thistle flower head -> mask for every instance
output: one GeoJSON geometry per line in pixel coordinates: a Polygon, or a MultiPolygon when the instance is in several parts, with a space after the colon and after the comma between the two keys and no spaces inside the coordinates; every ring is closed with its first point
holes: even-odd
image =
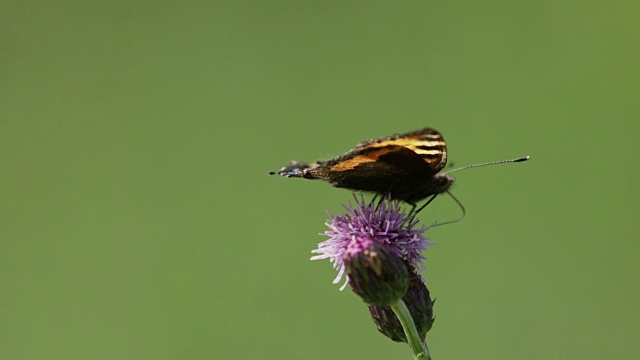
{"type": "MultiPolygon", "coordinates": [[[[363,196],[359,198],[354,196],[355,204],[349,203],[346,214],[336,216],[329,214],[330,218],[325,224],[330,228],[322,234],[330,238],[320,243],[318,249],[311,251],[316,254],[311,260],[329,259],[338,273],[333,283],[339,283],[345,274],[345,259],[348,252],[369,247],[368,242],[374,242],[377,248],[384,249],[384,254],[401,259],[410,266],[418,270],[425,269],[422,261],[426,259],[421,252],[429,245],[434,245],[424,237],[424,232],[432,226],[426,227],[407,215],[404,210],[400,210],[399,202],[390,200],[384,201],[377,206],[376,202],[366,203],[363,196]]],[[[347,274],[347,278],[341,290],[345,287],[349,279],[347,274]]]]}

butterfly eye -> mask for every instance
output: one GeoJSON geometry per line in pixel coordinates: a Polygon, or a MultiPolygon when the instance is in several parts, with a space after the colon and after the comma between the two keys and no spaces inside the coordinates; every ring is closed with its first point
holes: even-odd
{"type": "Polygon", "coordinates": [[[450,177],[445,175],[441,175],[441,176],[435,176],[436,186],[443,191],[445,190],[452,184],[454,179],[450,177]]]}

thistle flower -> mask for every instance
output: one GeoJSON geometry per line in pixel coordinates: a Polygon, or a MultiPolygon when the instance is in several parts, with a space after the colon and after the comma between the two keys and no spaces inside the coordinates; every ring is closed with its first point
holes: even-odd
{"type": "Polygon", "coordinates": [[[431,359],[424,339],[433,322],[432,307],[433,303],[418,271],[424,269],[422,252],[429,245],[434,245],[422,235],[430,226],[418,225],[418,221],[407,215],[404,210],[400,211],[399,202],[388,199],[376,205],[374,201],[367,204],[362,197],[354,197],[356,206],[350,203],[345,207],[347,214],[335,216],[329,214],[330,218],[326,223],[330,230],[323,232],[329,239],[320,243],[311,260],[329,259],[338,273],[333,283],[338,283],[346,273],[346,280],[341,290],[348,284],[369,306],[371,315],[379,330],[392,340],[408,342],[415,359],[431,359]]]}
{"type": "MultiPolygon", "coordinates": [[[[381,248],[391,257],[402,259],[406,263],[419,271],[425,269],[422,261],[426,259],[421,252],[425,250],[428,245],[434,245],[422,234],[432,226],[426,227],[422,225],[418,226],[418,222],[406,214],[404,210],[400,210],[399,202],[390,200],[384,201],[377,206],[375,202],[366,203],[363,196],[359,198],[354,196],[356,207],[351,202],[345,207],[347,214],[335,216],[329,213],[330,219],[325,223],[330,229],[323,233],[330,238],[320,243],[317,249],[311,252],[319,255],[312,256],[311,260],[329,259],[338,273],[333,283],[339,283],[345,274],[345,255],[351,246],[352,250],[359,243],[371,241],[381,248]]],[[[349,274],[340,290],[344,289],[349,279],[349,274]]]]}

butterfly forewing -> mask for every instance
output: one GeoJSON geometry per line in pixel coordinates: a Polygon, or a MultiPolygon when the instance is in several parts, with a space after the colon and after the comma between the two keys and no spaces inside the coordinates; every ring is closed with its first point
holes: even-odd
{"type": "Polygon", "coordinates": [[[391,136],[371,140],[359,143],[355,149],[378,148],[391,145],[404,147],[410,150],[419,156],[428,164],[432,174],[439,172],[446,165],[447,157],[446,145],[442,136],[438,131],[428,128],[423,129],[407,133],[391,135],[391,136]]]}

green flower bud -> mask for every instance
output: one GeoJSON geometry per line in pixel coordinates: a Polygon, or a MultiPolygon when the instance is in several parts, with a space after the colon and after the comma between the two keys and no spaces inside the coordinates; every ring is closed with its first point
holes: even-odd
{"type": "Polygon", "coordinates": [[[409,285],[409,273],[403,259],[392,253],[390,249],[379,244],[372,237],[356,239],[347,247],[344,258],[346,272],[348,277],[348,282],[353,291],[362,298],[364,302],[370,305],[382,306],[395,303],[406,293],[409,285]]]}
{"type": "MultiPolygon", "coordinates": [[[[401,298],[407,306],[415,324],[419,335],[424,340],[427,333],[431,328],[435,319],[433,312],[434,301],[431,300],[429,292],[420,275],[417,275],[411,268],[411,279],[407,293],[401,298]]],[[[373,306],[369,305],[369,310],[373,320],[380,332],[394,341],[399,342],[407,342],[407,340],[401,323],[392,310],[390,306],[373,306]]]]}

